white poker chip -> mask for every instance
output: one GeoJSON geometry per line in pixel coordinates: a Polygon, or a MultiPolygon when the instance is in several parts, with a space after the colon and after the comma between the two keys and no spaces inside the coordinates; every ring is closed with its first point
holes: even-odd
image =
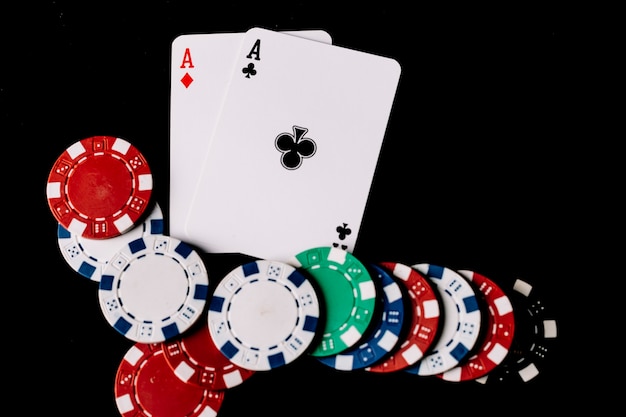
{"type": "Polygon", "coordinates": [[[457,366],[436,376],[444,380],[456,382],[471,380],[482,382],[488,374],[502,363],[508,354],[515,334],[515,324],[514,309],[509,298],[497,284],[487,277],[479,273],[468,270],[456,270],[462,276],[472,283],[478,294],[485,303],[485,316],[483,320],[485,330],[485,335],[481,338],[479,347],[473,355],[457,366]]]}
{"type": "Polygon", "coordinates": [[[136,342],[149,343],[163,342],[182,333],[194,324],[204,309],[207,300],[209,279],[206,268],[200,256],[190,245],[175,238],[164,235],[152,235],[139,238],[128,243],[115,254],[104,269],[99,285],[99,303],[105,318],[112,327],[127,338],[136,342]]]}
{"type": "Polygon", "coordinates": [[[318,328],[320,305],[317,294],[309,279],[293,266],[278,261],[257,260],[240,266],[228,273],[217,286],[209,303],[208,322],[210,333],[217,347],[233,363],[243,368],[258,371],[265,371],[289,364],[308,351],[318,328]]]}
{"type": "Polygon", "coordinates": [[[434,375],[450,370],[467,357],[476,345],[481,332],[481,309],[476,293],[469,281],[457,272],[445,267],[423,263],[411,266],[430,279],[434,284],[440,296],[444,312],[444,322],[437,340],[428,353],[416,363],[405,370],[408,372],[423,376],[434,375]]]}
{"type": "Polygon", "coordinates": [[[57,229],[58,246],[64,258],[70,267],[84,277],[96,282],[100,282],[103,270],[108,262],[116,252],[126,244],[143,236],[154,235],[162,235],[164,231],[164,222],[162,210],[156,202],[153,210],[143,222],[124,233],[107,239],[98,239],[88,238],[70,231],[59,223],[57,229]]]}

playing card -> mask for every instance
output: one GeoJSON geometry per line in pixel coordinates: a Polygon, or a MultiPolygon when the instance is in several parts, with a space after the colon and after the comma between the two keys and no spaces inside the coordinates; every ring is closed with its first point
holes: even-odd
{"type": "MultiPolygon", "coordinates": [[[[202,164],[230,76],[244,33],[212,33],[210,34],[183,34],[173,40],[171,48],[170,154],[170,190],[169,213],[169,234],[185,240],[184,225],[187,214],[201,170],[202,164]]],[[[322,30],[303,30],[301,31],[288,31],[283,33],[327,43],[332,43],[330,35],[322,30]]]]}
{"type": "Polygon", "coordinates": [[[247,32],[241,44],[229,86],[203,167],[186,223],[186,235],[190,242],[210,253],[241,253],[256,257],[289,262],[296,253],[317,246],[335,246],[351,251],[356,242],[401,72],[400,65],[394,59],[286,35],[262,28],[253,28],[247,32]]]}

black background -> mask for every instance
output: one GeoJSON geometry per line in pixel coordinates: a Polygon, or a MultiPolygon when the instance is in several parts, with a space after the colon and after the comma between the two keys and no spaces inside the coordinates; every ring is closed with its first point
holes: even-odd
{"type": "MultiPolygon", "coordinates": [[[[266,415],[413,415],[428,412],[559,411],[567,404],[585,403],[593,360],[586,358],[595,329],[581,337],[580,328],[590,309],[582,293],[598,291],[585,284],[589,274],[580,266],[591,261],[588,245],[609,222],[603,217],[591,217],[590,210],[600,204],[611,207],[611,197],[596,188],[596,150],[605,136],[580,141],[575,138],[589,128],[585,95],[590,91],[583,66],[594,46],[571,10],[548,2],[539,7],[415,6],[392,1],[378,3],[153,1],[149,2],[82,2],[46,1],[2,6],[4,52],[1,87],[5,167],[10,195],[4,199],[10,239],[6,260],[17,265],[5,273],[11,308],[6,307],[4,341],[12,340],[5,362],[17,364],[21,370],[4,374],[12,390],[29,398],[25,411],[56,411],[64,415],[117,416],[113,390],[114,373],[131,343],[106,324],[97,301],[97,284],[80,277],[64,263],[56,242],[56,222],[48,208],[45,193],[46,178],[56,158],[73,142],[92,135],[116,135],[130,140],[145,154],[154,172],[155,198],[168,216],[169,144],[168,132],[170,43],[178,34],[200,32],[242,32],[256,25],[277,30],[326,29],[334,44],[394,58],[403,66],[401,79],[355,254],[364,261],[425,262],[483,273],[507,289],[517,276],[534,283],[559,323],[559,340],[538,378],[524,385],[500,388],[472,383],[453,383],[401,373],[387,375],[334,371],[307,357],[287,367],[260,374],[228,392],[219,416],[266,415]]],[[[210,276],[216,280],[230,269],[233,261],[206,256],[210,276]]]]}

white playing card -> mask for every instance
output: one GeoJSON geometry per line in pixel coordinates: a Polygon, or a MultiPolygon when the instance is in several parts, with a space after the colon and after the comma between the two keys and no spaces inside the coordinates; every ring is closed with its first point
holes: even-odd
{"type": "MultiPolygon", "coordinates": [[[[173,40],[171,50],[170,154],[170,190],[169,213],[169,234],[185,240],[184,225],[209,143],[239,48],[245,33],[212,33],[210,34],[183,34],[173,40]]],[[[322,30],[303,30],[301,31],[288,31],[283,33],[327,43],[332,43],[330,35],[322,30]]]]}
{"type": "Polygon", "coordinates": [[[333,245],[351,251],[356,242],[401,72],[398,62],[390,58],[286,35],[262,28],[253,28],[246,33],[202,170],[187,220],[186,235],[190,242],[205,251],[213,253],[241,253],[261,258],[289,262],[296,253],[313,247],[333,245]]]}

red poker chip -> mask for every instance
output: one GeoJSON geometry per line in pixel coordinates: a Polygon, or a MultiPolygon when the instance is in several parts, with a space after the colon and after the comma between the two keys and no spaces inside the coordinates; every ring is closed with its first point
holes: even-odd
{"type": "Polygon", "coordinates": [[[416,363],[420,360],[435,341],[438,335],[441,312],[438,296],[426,277],[413,268],[404,264],[391,262],[383,262],[378,264],[388,270],[397,281],[407,289],[410,308],[406,312],[409,323],[409,330],[406,334],[406,338],[391,353],[387,358],[365,369],[370,372],[381,373],[388,373],[404,369],[416,363]]]}
{"type": "Polygon", "coordinates": [[[216,346],[210,334],[209,325],[205,323],[188,332],[184,333],[177,338],[162,342],[162,346],[166,360],[177,377],[187,383],[213,390],[221,390],[231,388],[240,384],[253,375],[255,371],[243,368],[231,362],[216,346]]]}
{"type": "Polygon", "coordinates": [[[183,382],[173,373],[165,358],[161,343],[149,344],[138,342],[127,351],[117,371],[114,389],[116,403],[118,410],[123,417],[135,417],[140,416],[163,417],[181,416],[192,417],[212,417],[217,415],[224,399],[224,390],[216,391],[183,382]]]}
{"type": "Polygon", "coordinates": [[[458,366],[436,376],[444,380],[457,382],[475,380],[486,375],[498,366],[505,359],[513,340],[515,327],[514,310],[511,301],[502,289],[490,279],[476,272],[465,270],[456,271],[471,282],[482,296],[488,308],[487,331],[476,353],[458,366]]]}
{"type": "Polygon", "coordinates": [[[85,238],[103,239],[120,235],[134,226],[146,210],[151,198],[153,182],[150,168],[145,158],[138,149],[124,139],[110,136],[93,136],[76,142],[65,150],[56,161],[49,175],[47,185],[47,197],[49,206],[56,220],[69,231],[85,238]]]}

